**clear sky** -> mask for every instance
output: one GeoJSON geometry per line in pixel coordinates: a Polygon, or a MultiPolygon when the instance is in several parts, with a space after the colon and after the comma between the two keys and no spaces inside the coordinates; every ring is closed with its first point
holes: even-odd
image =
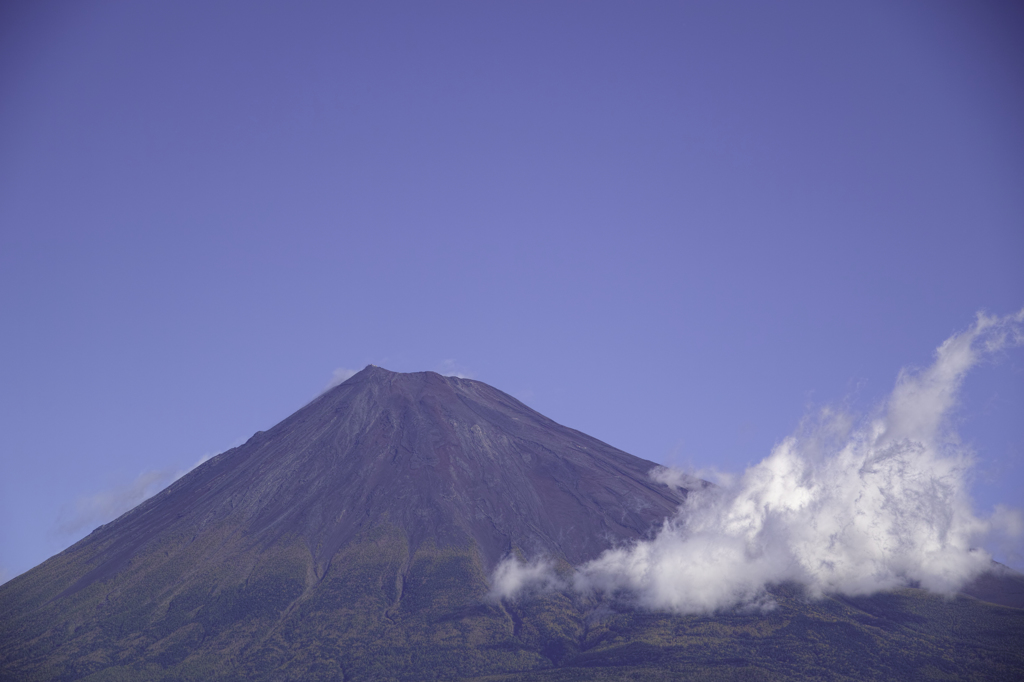
{"type": "MultiPolygon", "coordinates": [[[[1024,306],[1024,11],[1017,3],[927,2],[468,2],[464,3],[4,2],[0,20],[0,581],[28,569],[87,533],[114,509],[294,412],[343,372],[374,363],[395,371],[433,370],[472,376],[510,393],[552,418],[646,459],[677,466],[738,471],[764,457],[808,415],[830,403],[868,412],[888,395],[901,368],[926,366],[943,339],[970,326],[979,310],[1003,316],[1024,306]]],[[[978,510],[1024,503],[1024,348],[1009,348],[967,377],[957,429],[977,453],[973,490],[978,510]]]]}

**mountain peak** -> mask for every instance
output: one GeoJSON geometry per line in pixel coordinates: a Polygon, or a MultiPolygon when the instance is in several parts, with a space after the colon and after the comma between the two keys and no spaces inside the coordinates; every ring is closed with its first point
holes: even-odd
{"type": "MultiPolygon", "coordinates": [[[[968,599],[929,597],[906,589],[889,601],[879,597],[809,599],[789,584],[772,587],[773,610],[743,609],[716,616],[685,618],[636,613],[614,592],[579,594],[556,588],[494,601],[495,588],[517,581],[515,563],[491,571],[509,553],[579,565],[612,547],[641,537],[676,510],[685,493],[651,481],[649,463],[548,419],[487,384],[427,372],[395,373],[371,365],[248,442],[209,460],[156,496],[0,589],[0,679],[276,680],[429,679],[566,679],[732,677],[751,670],[769,678],[911,677],[922,670],[989,679],[1020,677],[1023,612],[968,599]],[[966,652],[958,664],[943,653],[948,651],[966,652]],[[981,636],[986,656],[973,656],[981,636]]],[[[1005,577],[993,576],[972,592],[984,600],[1007,594],[1005,577]]]]}
{"type": "Polygon", "coordinates": [[[216,526],[267,546],[286,538],[302,537],[318,565],[325,566],[338,551],[382,523],[396,529],[407,539],[411,553],[421,545],[476,547],[484,567],[491,567],[512,550],[529,557],[547,556],[574,564],[591,559],[612,545],[640,537],[676,509],[686,493],[649,480],[648,473],[655,465],[552,421],[512,397],[482,382],[443,376],[434,372],[398,373],[370,365],[275,426],[207,462],[121,518],[97,530],[85,541],[103,545],[105,559],[81,585],[114,573],[144,547],[170,535],[186,535],[216,526]]]}
{"type": "Polygon", "coordinates": [[[397,372],[369,363],[364,369],[357,372],[340,385],[351,382],[355,383],[364,382],[382,382],[389,383],[395,381],[410,382],[437,381],[448,382],[457,384],[462,378],[446,376],[434,371],[408,372],[397,372]]]}

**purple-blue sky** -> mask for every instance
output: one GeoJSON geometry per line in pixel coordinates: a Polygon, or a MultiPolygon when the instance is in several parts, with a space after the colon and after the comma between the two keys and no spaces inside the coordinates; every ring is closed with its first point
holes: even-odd
{"type": "MultiPolygon", "coordinates": [[[[1012,3],[925,2],[829,3],[499,3],[5,2],[0,17],[0,581],[28,569],[87,533],[121,502],[286,417],[325,387],[336,368],[458,371],[503,389],[554,419],[660,464],[739,471],[762,458],[810,412],[830,403],[868,411],[888,394],[901,368],[927,366],[941,341],[972,324],[977,310],[1008,314],[1024,306],[1024,12],[1012,3]]],[[[978,456],[973,491],[981,513],[998,503],[1024,508],[1024,350],[1010,348],[969,375],[956,425],[978,456]]]]}

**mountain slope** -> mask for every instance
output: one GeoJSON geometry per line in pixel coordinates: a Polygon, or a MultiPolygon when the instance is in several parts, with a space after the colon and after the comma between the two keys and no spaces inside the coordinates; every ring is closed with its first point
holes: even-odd
{"type": "MultiPolygon", "coordinates": [[[[912,589],[863,599],[809,599],[794,586],[774,586],[775,610],[685,617],[640,612],[614,596],[549,591],[498,602],[488,597],[490,571],[503,556],[550,557],[563,572],[615,544],[640,538],[676,509],[686,493],[649,481],[649,463],[553,422],[486,384],[429,373],[397,374],[371,366],[247,443],[210,460],[151,499],[32,570],[0,587],[0,680],[96,680],[637,679],[793,679],[858,679],[873,677],[1005,679],[1024,676],[1024,611],[963,596],[950,600],[912,589]]],[[[1015,576],[994,576],[975,590],[981,598],[998,598],[1015,576]]]]}
{"type": "Polygon", "coordinates": [[[362,530],[386,520],[407,532],[413,550],[429,538],[441,546],[477,544],[488,568],[515,546],[528,555],[552,555],[576,564],[614,543],[635,538],[674,510],[682,498],[674,489],[649,481],[646,474],[654,465],[552,421],[483,383],[430,373],[398,374],[371,365],[276,426],[212,460],[138,508],[87,538],[85,544],[112,542],[109,559],[81,584],[113,574],[139,548],[163,534],[227,523],[266,546],[287,535],[303,537],[321,566],[362,530]]]}
{"type": "Polygon", "coordinates": [[[0,628],[2,660],[23,662],[35,648],[21,648],[34,634],[78,643],[56,657],[44,652],[38,663],[75,658],[93,650],[118,658],[165,656],[165,649],[187,651],[200,630],[204,642],[223,625],[243,639],[282,617],[302,603],[362,604],[364,598],[384,607],[401,596],[414,603],[424,576],[453,571],[476,604],[487,585],[486,576],[499,559],[514,550],[527,558],[545,556],[570,564],[585,561],[609,546],[641,536],[674,511],[685,493],[648,480],[651,464],[541,416],[504,393],[478,382],[430,373],[397,374],[372,365],[269,430],[207,462],[143,504],[0,589],[0,604],[8,615],[0,628]],[[44,627],[57,612],[67,618],[60,635],[44,627]],[[258,613],[252,632],[237,624],[258,613]],[[367,575],[352,575],[368,562],[367,575]],[[38,627],[25,626],[39,616],[38,627]]]}

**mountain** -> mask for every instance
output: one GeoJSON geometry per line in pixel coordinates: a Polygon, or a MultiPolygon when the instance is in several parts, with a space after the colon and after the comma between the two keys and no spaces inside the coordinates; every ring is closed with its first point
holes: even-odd
{"type": "Polygon", "coordinates": [[[489,597],[491,571],[503,557],[548,558],[563,575],[612,546],[643,537],[677,509],[687,491],[653,482],[647,474],[654,465],[552,421],[485,383],[428,373],[400,374],[370,366],[273,427],[198,467],[165,490],[34,569],[0,587],[0,680],[163,680],[563,679],[792,678],[971,675],[994,680],[1024,673],[1024,610],[991,603],[1018,577],[995,576],[978,588],[980,597],[949,600],[911,589],[864,599],[809,599],[794,586],[773,587],[777,607],[769,613],[734,612],[696,618],[638,611],[617,597],[551,590],[501,602],[489,597]]]}
{"type": "Polygon", "coordinates": [[[112,524],[99,529],[82,543],[82,548],[103,546],[104,559],[70,588],[69,593],[116,574],[141,548],[170,535],[228,532],[270,548],[290,538],[301,538],[309,548],[316,574],[325,570],[336,553],[364,531],[386,522],[405,534],[411,555],[426,541],[440,546],[476,546],[487,569],[515,547],[527,556],[549,555],[577,564],[613,544],[637,537],[673,511],[682,499],[676,491],[646,479],[652,464],[555,423],[487,384],[430,373],[397,374],[371,365],[266,432],[258,432],[246,444],[222,454],[112,524]]]}

